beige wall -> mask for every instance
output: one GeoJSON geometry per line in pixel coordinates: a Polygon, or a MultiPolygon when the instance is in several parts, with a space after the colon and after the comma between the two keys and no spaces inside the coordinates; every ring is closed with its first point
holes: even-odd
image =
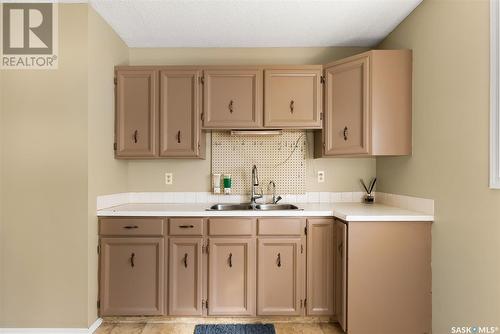
{"type": "Polygon", "coordinates": [[[500,326],[500,190],[488,190],[489,114],[489,2],[485,0],[465,1],[426,0],[382,43],[381,48],[412,48],[414,53],[413,155],[409,157],[377,159],[377,175],[379,179],[379,191],[426,197],[435,199],[436,213],[436,222],[433,226],[433,333],[449,333],[451,326],[483,325],[500,326]]]}
{"type": "MultiPolygon", "coordinates": [[[[327,48],[130,48],[130,65],[147,65],[170,64],[180,65],[201,64],[213,65],[222,64],[238,65],[243,64],[321,64],[362,52],[367,48],[352,48],[331,47],[327,48]]],[[[211,166],[210,157],[210,135],[207,135],[207,160],[185,160],[129,161],[128,182],[129,191],[209,191],[211,166]],[[171,185],[165,185],[163,175],[167,172],[173,172],[175,182],[171,185]]],[[[375,175],[375,159],[366,159],[331,158],[323,159],[309,160],[306,185],[307,191],[362,191],[358,178],[369,179],[375,175]],[[317,170],[325,171],[326,178],[325,183],[317,184],[316,175],[317,170]]],[[[312,158],[312,150],[313,138],[309,134],[308,139],[311,154],[308,158],[312,158]]]]}
{"type": "Polygon", "coordinates": [[[87,6],[82,4],[60,5],[59,26],[59,70],[11,70],[2,72],[2,161],[2,205],[3,231],[0,242],[3,248],[2,281],[2,320],[0,327],[86,327],[87,319],[87,156],[87,6]]]}
{"type": "Polygon", "coordinates": [[[98,260],[96,249],[98,242],[97,219],[95,214],[96,210],[96,196],[127,191],[127,162],[115,159],[112,144],[114,140],[114,66],[128,64],[128,48],[125,44],[103,19],[89,6],[88,11],[88,59],[89,63],[88,80],[88,323],[89,327],[97,318],[97,309],[96,305],[98,293],[98,282],[97,278],[98,260]]]}

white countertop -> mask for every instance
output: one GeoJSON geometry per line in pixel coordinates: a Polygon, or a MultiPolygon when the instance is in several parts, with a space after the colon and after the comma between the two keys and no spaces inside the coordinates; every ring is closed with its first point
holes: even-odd
{"type": "Polygon", "coordinates": [[[131,203],[108,208],[97,211],[97,216],[144,216],[179,217],[335,217],[349,222],[394,221],[409,221],[430,222],[434,221],[434,216],[423,213],[380,204],[348,203],[328,203],[306,204],[295,204],[302,210],[264,211],[254,211],[250,210],[240,211],[206,211],[212,204],[207,203],[199,204],[171,204],[149,203],[135,204],[131,203]]]}

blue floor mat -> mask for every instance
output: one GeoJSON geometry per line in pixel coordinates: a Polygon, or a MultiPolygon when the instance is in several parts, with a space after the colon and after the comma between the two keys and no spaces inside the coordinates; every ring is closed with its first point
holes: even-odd
{"type": "Polygon", "coordinates": [[[203,325],[196,325],[195,329],[194,334],[275,334],[274,324],[205,324],[203,325]]]}

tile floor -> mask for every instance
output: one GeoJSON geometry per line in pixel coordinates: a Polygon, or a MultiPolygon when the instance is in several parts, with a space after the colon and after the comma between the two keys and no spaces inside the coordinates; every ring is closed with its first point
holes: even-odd
{"type": "MultiPolygon", "coordinates": [[[[194,334],[195,323],[139,323],[112,323],[104,322],[97,330],[94,334],[194,334]]],[[[343,332],[337,324],[325,323],[275,323],[276,334],[342,334],[343,332]]]]}

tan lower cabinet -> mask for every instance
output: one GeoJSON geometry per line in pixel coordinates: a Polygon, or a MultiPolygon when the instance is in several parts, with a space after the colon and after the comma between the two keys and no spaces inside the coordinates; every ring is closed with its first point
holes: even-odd
{"type": "Polygon", "coordinates": [[[343,222],[339,221],[335,221],[336,236],[335,247],[335,311],[337,315],[337,319],[341,327],[345,331],[347,331],[347,289],[347,254],[345,245],[347,244],[347,225],[343,222]]]}
{"type": "Polygon", "coordinates": [[[100,257],[100,316],[106,316],[111,315],[115,316],[122,315],[162,315],[164,310],[164,243],[163,238],[144,238],[130,237],[128,238],[101,238],[100,245],[101,252],[100,257]]]}
{"type": "Polygon", "coordinates": [[[342,276],[346,281],[342,285],[342,311],[339,320],[341,325],[350,334],[380,333],[389,334],[414,334],[431,333],[431,317],[432,313],[431,296],[431,224],[427,222],[350,222],[341,227],[343,235],[339,242],[342,276]]]}
{"type": "Polygon", "coordinates": [[[169,315],[176,316],[201,316],[203,311],[202,308],[202,249],[203,239],[200,237],[195,238],[179,237],[177,238],[170,238],[169,243],[169,311],[169,315]]]}
{"type": "Polygon", "coordinates": [[[257,284],[258,288],[257,299],[257,311],[258,315],[300,315],[302,310],[303,301],[302,292],[302,273],[303,267],[301,259],[302,242],[302,238],[259,238],[258,243],[258,277],[257,284]]]}
{"type": "Polygon", "coordinates": [[[255,276],[256,272],[255,257],[255,238],[209,238],[208,283],[208,315],[215,315],[219,316],[226,315],[255,315],[255,276]]]}
{"type": "Polygon", "coordinates": [[[335,281],[334,272],[334,260],[335,236],[334,223],[333,219],[323,218],[319,219],[308,219],[307,249],[307,315],[334,315],[334,285],[335,281]]]}
{"type": "Polygon", "coordinates": [[[245,217],[173,217],[168,219],[160,217],[100,217],[99,222],[100,248],[100,316],[133,316],[164,315],[177,316],[320,316],[335,317],[344,331],[349,334],[422,334],[431,332],[431,222],[346,222],[336,218],[270,217],[253,218],[245,217]],[[168,248],[163,244],[168,238],[168,248]]]}

